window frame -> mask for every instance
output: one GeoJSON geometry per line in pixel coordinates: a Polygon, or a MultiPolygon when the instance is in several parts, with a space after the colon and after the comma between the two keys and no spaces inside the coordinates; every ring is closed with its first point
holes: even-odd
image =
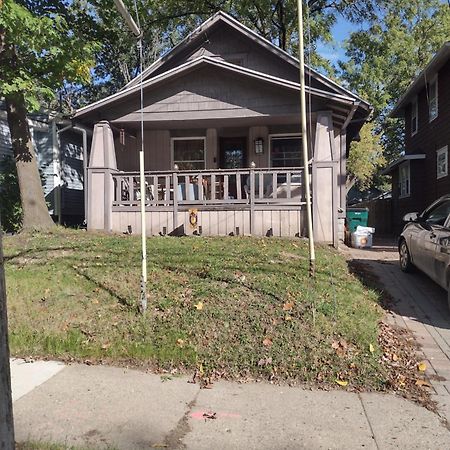
{"type": "MultiPolygon", "coordinates": [[[[300,133],[278,133],[276,134],[269,134],[268,157],[269,168],[273,168],[274,167],[272,163],[272,141],[278,139],[288,139],[297,138],[301,140],[302,138],[302,134],[300,133]]],[[[300,147],[300,158],[303,158],[302,150],[300,147]]],[[[284,169],[281,167],[275,167],[281,170],[284,169]]],[[[304,161],[303,167],[305,166],[305,162],[304,161]]],[[[295,167],[297,166],[292,166],[295,167]]]]}
{"type": "Polygon", "coordinates": [[[441,179],[447,176],[448,176],[448,145],[436,150],[436,179],[441,179]],[[445,172],[440,173],[439,170],[439,156],[442,154],[446,155],[445,156],[445,172]]]}
{"type": "MultiPolygon", "coordinates": [[[[203,162],[203,168],[198,170],[206,170],[206,136],[187,136],[185,137],[171,137],[171,165],[173,170],[174,165],[186,161],[175,160],[175,141],[203,140],[203,160],[190,160],[195,163],[203,162]]],[[[197,169],[187,170],[190,171],[194,171],[197,169]]],[[[184,169],[179,169],[182,170],[184,169]]]]}
{"type": "Polygon", "coordinates": [[[399,178],[398,182],[399,186],[399,198],[405,198],[410,197],[411,193],[411,180],[410,161],[406,161],[399,165],[399,178]],[[406,180],[403,180],[401,176],[402,172],[402,168],[406,168],[406,171],[407,175],[406,180]],[[406,181],[407,182],[406,186],[408,188],[403,191],[403,183],[406,181]]]}
{"type": "Polygon", "coordinates": [[[411,136],[415,136],[418,132],[419,125],[418,114],[418,97],[416,96],[412,103],[411,110],[411,136]],[[415,130],[413,129],[413,125],[415,122],[415,130]]]}
{"type": "Polygon", "coordinates": [[[428,85],[428,111],[429,121],[430,123],[436,119],[438,117],[439,113],[439,105],[438,96],[439,98],[438,91],[439,91],[438,86],[438,75],[436,74],[432,79],[428,85]],[[435,85],[435,94],[436,112],[434,116],[431,115],[431,86],[432,86],[435,85]]]}

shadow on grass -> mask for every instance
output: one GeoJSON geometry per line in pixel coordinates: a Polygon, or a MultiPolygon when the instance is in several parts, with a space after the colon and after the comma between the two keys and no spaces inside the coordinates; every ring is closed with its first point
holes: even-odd
{"type": "MultiPolygon", "coordinates": [[[[126,306],[129,310],[133,310],[136,306],[128,301],[125,297],[121,296],[116,292],[104,284],[92,277],[87,274],[83,271],[71,266],[72,270],[77,274],[93,284],[98,288],[108,293],[112,297],[116,299],[121,305],[126,306]]],[[[88,266],[84,268],[89,268],[88,266]]]]}

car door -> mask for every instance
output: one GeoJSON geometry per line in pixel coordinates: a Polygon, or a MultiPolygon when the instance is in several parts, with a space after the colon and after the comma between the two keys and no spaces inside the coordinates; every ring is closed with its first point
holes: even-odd
{"type": "Polygon", "coordinates": [[[433,279],[440,284],[442,283],[442,277],[446,270],[441,268],[446,254],[441,252],[442,247],[441,243],[444,243],[446,238],[450,237],[450,231],[447,227],[450,210],[450,199],[446,199],[433,206],[422,215],[418,223],[419,229],[416,238],[416,243],[414,263],[423,271],[433,279]]]}

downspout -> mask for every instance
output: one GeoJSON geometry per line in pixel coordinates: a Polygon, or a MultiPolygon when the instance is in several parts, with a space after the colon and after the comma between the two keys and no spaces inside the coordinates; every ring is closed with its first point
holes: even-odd
{"type": "Polygon", "coordinates": [[[75,125],[72,130],[82,133],[83,144],[83,184],[84,204],[84,208],[85,222],[87,226],[88,220],[88,179],[87,175],[88,155],[88,139],[87,135],[88,131],[87,129],[81,126],[75,125]]]}
{"type": "Polygon", "coordinates": [[[53,149],[54,164],[56,159],[56,173],[57,187],[55,190],[55,210],[57,207],[58,217],[58,224],[61,225],[62,221],[62,158],[61,151],[58,138],[59,134],[71,127],[71,125],[68,125],[60,130],[57,130],[57,115],[52,120],[53,149]]]}

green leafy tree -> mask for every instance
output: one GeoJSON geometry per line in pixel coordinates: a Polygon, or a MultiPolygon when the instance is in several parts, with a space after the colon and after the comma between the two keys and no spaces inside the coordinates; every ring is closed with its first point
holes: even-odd
{"type": "Polygon", "coordinates": [[[41,104],[52,99],[57,89],[67,80],[79,82],[88,82],[90,78],[90,68],[93,63],[91,56],[95,49],[93,44],[86,44],[73,28],[71,29],[59,10],[65,6],[63,1],[56,9],[48,10],[46,1],[35,1],[19,2],[11,0],[0,0],[0,97],[4,98],[17,172],[23,215],[23,228],[47,228],[53,226],[45,201],[35,154],[26,117],[28,112],[40,109],[41,104]]]}
{"type": "Polygon", "coordinates": [[[450,8],[448,3],[440,0],[391,0],[379,3],[379,13],[371,18],[365,28],[351,34],[347,44],[347,52],[348,62],[340,62],[341,77],[349,84],[350,88],[358,92],[374,106],[374,117],[377,132],[380,133],[386,161],[390,162],[398,157],[403,148],[403,122],[387,117],[393,107],[415,77],[437,51],[450,37],[450,8]]]}
{"type": "Polygon", "coordinates": [[[360,132],[360,140],[351,142],[349,156],[347,163],[347,191],[356,184],[360,190],[365,190],[371,187],[373,179],[378,170],[385,164],[385,159],[383,153],[383,149],[380,142],[380,136],[376,131],[374,122],[368,122],[362,128],[360,132]]]}

